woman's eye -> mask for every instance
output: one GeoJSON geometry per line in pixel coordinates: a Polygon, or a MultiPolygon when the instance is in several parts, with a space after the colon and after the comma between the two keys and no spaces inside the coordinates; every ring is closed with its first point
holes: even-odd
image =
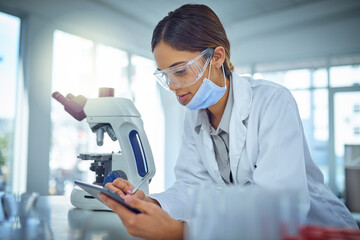
{"type": "Polygon", "coordinates": [[[185,75],[186,71],[186,69],[181,70],[177,71],[175,73],[176,76],[181,76],[185,75]]]}

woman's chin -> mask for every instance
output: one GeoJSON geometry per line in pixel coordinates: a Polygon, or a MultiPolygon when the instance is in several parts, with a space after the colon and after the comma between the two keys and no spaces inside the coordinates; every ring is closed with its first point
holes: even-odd
{"type": "Polygon", "coordinates": [[[178,101],[182,106],[186,106],[187,104],[188,103],[182,102],[179,100],[178,101]]]}

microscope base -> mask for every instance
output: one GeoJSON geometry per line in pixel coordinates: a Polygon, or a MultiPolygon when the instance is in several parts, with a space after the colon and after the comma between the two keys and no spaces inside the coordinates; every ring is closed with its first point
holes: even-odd
{"type": "Polygon", "coordinates": [[[73,188],[70,199],[73,206],[74,206],[81,209],[92,210],[110,210],[111,212],[111,209],[101,202],[95,198],[94,198],[89,194],[87,192],[76,186],[73,188]]]}

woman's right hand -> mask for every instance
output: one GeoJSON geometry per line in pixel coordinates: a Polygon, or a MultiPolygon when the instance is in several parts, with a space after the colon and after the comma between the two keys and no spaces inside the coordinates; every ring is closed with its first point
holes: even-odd
{"type": "Polygon", "coordinates": [[[125,198],[125,196],[129,194],[134,196],[134,197],[144,201],[154,203],[160,206],[160,204],[155,200],[151,198],[146,196],[144,192],[141,190],[137,190],[133,195],[132,192],[133,188],[134,190],[134,186],[128,181],[122,178],[117,178],[112,183],[108,183],[104,186],[107,188],[113,191],[119,195],[123,198],[125,198]]]}

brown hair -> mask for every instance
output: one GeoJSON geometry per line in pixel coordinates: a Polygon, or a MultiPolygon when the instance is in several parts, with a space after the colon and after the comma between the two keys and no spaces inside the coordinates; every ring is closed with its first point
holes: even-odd
{"type": "Polygon", "coordinates": [[[234,67],[230,61],[230,44],[223,26],[216,14],[206,5],[194,4],[186,4],[175,10],[170,12],[158,23],[153,32],[151,46],[153,51],[159,42],[163,41],[178,50],[195,52],[204,50],[207,48],[214,48],[218,46],[224,47],[225,51],[225,57],[224,68],[226,77],[231,78],[234,67]]]}

